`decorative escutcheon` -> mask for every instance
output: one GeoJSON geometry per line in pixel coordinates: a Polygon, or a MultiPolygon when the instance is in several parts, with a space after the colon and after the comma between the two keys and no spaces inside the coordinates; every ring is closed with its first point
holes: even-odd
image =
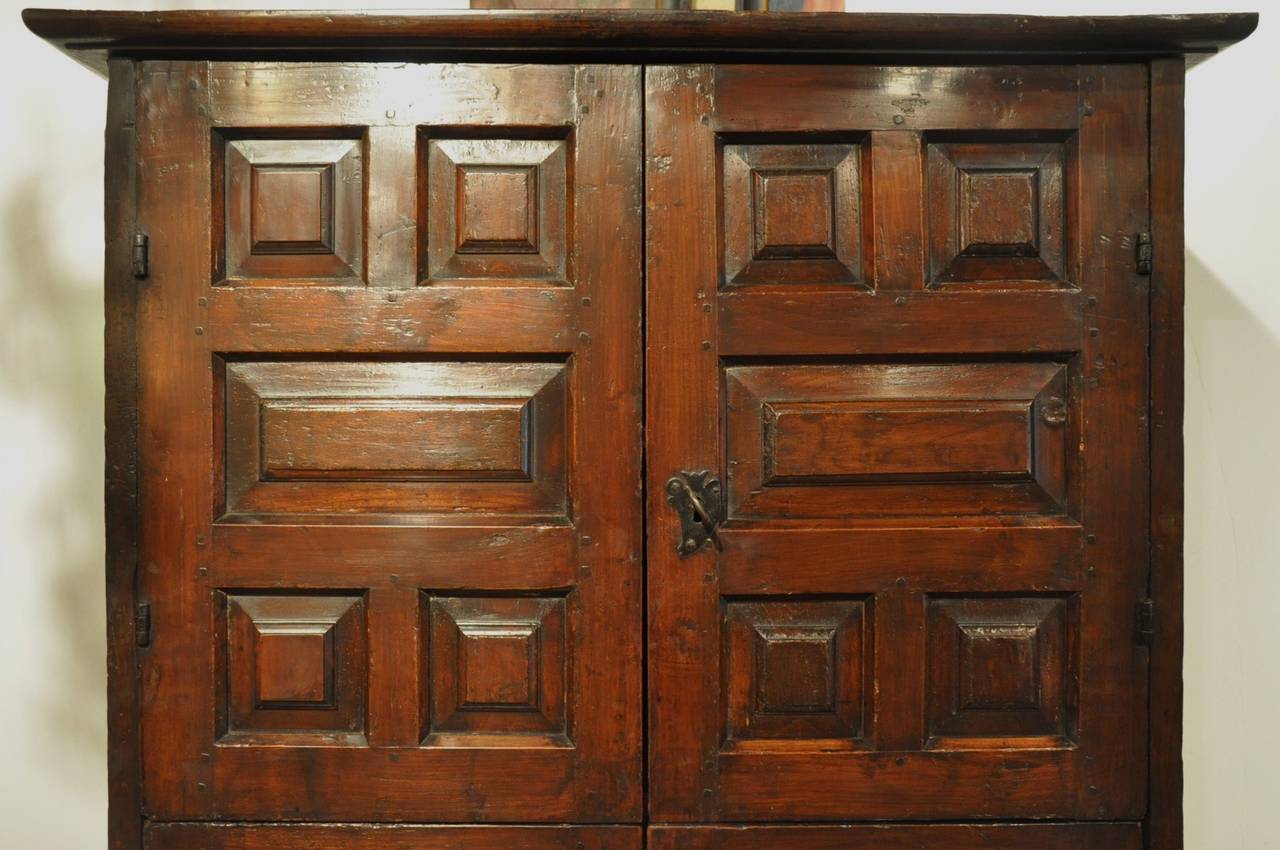
{"type": "Polygon", "coordinates": [[[716,531],[724,519],[724,507],[721,482],[707,470],[680,472],[670,477],[665,484],[667,500],[681,518],[681,536],[676,548],[681,557],[692,555],[710,541],[718,551],[722,547],[716,531]]]}

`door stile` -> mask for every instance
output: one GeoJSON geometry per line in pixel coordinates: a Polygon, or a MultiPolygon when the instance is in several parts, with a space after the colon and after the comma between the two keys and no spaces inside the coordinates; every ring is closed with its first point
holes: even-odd
{"type": "Polygon", "coordinates": [[[661,699],[649,698],[649,815],[694,820],[712,818],[717,791],[718,740],[708,740],[704,731],[718,717],[718,637],[706,625],[720,619],[715,558],[707,549],[683,560],[676,551],[681,525],[667,502],[665,481],[677,472],[707,470],[723,480],[721,441],[716,248],[719,228],[716,199],[706,188],[714,184],[715,138],[708,125],[713,81],[711,66],[648,66],[645,78],[645,114],[647,395],[646,399],[648,631],[649,687],[661,689],[661,699]],[[705,687],[687,687],[687,670],[706,671],[705,687]],[[664,586],[683,588],[681,593],[660,592],[664,586]]]}
{"type": "Polygon", "coordinates": [[[206,740],[215,723],[212,691],[200,681],[214,669],[213,644],[175,638],[194,626],[213,624],[213,612],[205,565],[208,519],[213,516],[213,383],[206,287],[195,281],[207,276],[211,251],[210,125],[207,106],[209,66],[206,62],[139,63],[137,130],[140,228],[150,235],[150,271],[139,296],[138,341],[140,382],[138,389],[140,557],[142,597],[152,601],[153,641],[141,664],[144,814],[194,819],[216,815],[212,794],[212,752],[206,740]],[[179,453],[184,463],[170,462],[179,453]]]}

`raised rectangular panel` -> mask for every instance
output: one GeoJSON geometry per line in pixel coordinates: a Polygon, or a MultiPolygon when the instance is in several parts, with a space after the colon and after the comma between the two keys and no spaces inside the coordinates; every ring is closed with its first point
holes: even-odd
{"type": "Polygon", "coordinates": [[[880,476],[944,477],[1031,476],[1030,406],[1021,402],[992,402],[981,405],[959,402],[872,401],[824,403],[784,402],[765,406],[765,484],[838,479],[851,480],[880,476]]]}
{"type": "Polygon", "coordinates": [[[936,141],[927,145],[927,220],[929,236],[930,278],[933,284],[1010,284],[1059,286],[1068,284],[1066,260],[1071,200],[1066,187],[1069,143],[1010,140],[985,141],[936,141]]]}
{"type": "Polygon", "coordinates": [[[867,604],[861,598],[805,601],[739,599],[724,604],[724,652],[726,723],[726,746],[748,749],[778,740],[809,740],[816,746],[853,746],[863,739],[869,695],[870,647],[867,638],[867,604]]]}
{"type": "Polygon", "coordinates": [[[723,235],[726,284],[730,286],[764,283],[795,284],[857,284],[863,282],[860,179],[860,150],[858,144],[727,144],[723,151],[723,235]]]}
{"type": "Polygon", "coordinates": [[[1022,363],[882,364],[733,366],[726,369],[728,502],[733,517],[846,517],[853,516],[1061,512],[1066,506],[1070,433],[1066,366],[1052,362],[1022,363]]]}
{"type": "Polygon", "coordinates": [[[282,400],[265,401],[261,407],[262,471],[265,480],[313,479],[465,480],[470,479],[525,480],[529,478],[528,433],[530,399],[431,400],[405,399],[369,400],[344,403],[322,400],[294,402],[282,400]]]}
{"type": "Polygon", "coordinates": [[[469,736],[526,735],[529,746],[541,741],[567,742],[566,701],[566,600],[562,597],[467,597],[427,596],[424,600],[422,634],[426,639],[424,680],[425,734],[427,744],[465,744],[469,736]]]}
{"type": "Polygon", "coordinates": [[[421,254],[425,258],[424,283],[443,282],[457,283],[482,282],[510,285],[526,281],[567,285],[570,230],[567,139],[494,138],[428,138],[422,146],[426,179],[422,181],[421,200],[426,224],[421,254]]]}
{"type": "Polygon", "coordinates": [[[930,746],[940,748],[1066,746],[1074,734],[1078,687],[1077,660],[1078,627],[1077,600],[1074,595],[1032,596],[938,597],[928,600],[928,704],[927,715],[930,746]]]}
{"type": "Polygon", "coordinates": [[[234,361],[225,363],[225,509],[227,513],[461,513],[482,511],[563,515],[566,501],[565,443],[567,366],[563,363],[234,361]]]}
{"type": "Polygon", "coordinates": [[[224,740],[269,743],[274,739],[297,743],[299,734],[310,740],[342,744],[364,744],[367,662],[365,609],[363,596],[298,594],[258,594],[230,592],[220,594],[223,623],[219,631],[218,665],[220,672],[219,726],[224,740]]]}
{"type": "Polygon", "coordinates": [[[221,251],[215,275],[231,282],[280,279],[297,282],[320,279],[361,279],[362,274],[364,200],[361,141],[354,139],[290,139],[220,138],[222,162],[220,187],[223,218],[220,230],[221,251]]]}

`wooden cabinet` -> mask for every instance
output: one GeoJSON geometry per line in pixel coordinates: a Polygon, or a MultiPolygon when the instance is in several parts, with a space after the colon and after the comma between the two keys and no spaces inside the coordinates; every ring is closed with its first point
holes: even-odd
{"type": "Polygon", "coordinates": [[[827,850],[1124,850],[1180,848],[1181,88],[1184,63],[1249,34],[1255,15],[1112,19],[568,12],[513,15],[132,14],[29,11],[28,25],[110,76],[107,145],[107,358],[112,847],[163,850],[580,848],[584,850],[827,850]]]}

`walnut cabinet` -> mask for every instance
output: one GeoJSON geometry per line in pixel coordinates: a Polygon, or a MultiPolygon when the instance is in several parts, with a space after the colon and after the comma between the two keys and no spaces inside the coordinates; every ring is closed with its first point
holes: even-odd
{"type": "Polygon", "coordinates": [[[494,847],[656,850],[1179,850],[1180,839],[1182,100],[1184,67],[1251,31],[1255,15],[1081,18],[574,12],[441,14],[27,12],[27,25],[110,78],[106,147],[107,485],[112,848],[160,850],[477,850],[494,847]]]}

